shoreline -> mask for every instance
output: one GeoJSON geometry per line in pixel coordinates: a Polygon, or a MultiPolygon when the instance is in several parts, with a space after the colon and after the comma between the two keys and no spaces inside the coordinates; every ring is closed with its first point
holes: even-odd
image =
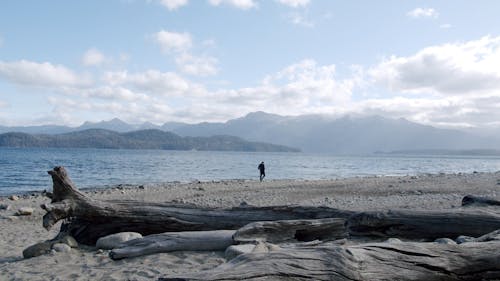
{"type": "MultiPolygon", "coordinates": [[[[136,200],[140,201],[184,203],[207,207],[228,208],[245,204],[257,206],[295,205],[314,206],[323,206],[354,211],[399,209],[452,210],[459,210],[463,196],[470,194],[500,199],[500,172],[493,173],[429,174],[419,176],[371,177],[358,177],[329,180],[269,180],[261,183],[257,180],[216,181],[181,183],[156,184],[115,186],[107,189],[86,189],[81,191],[88,196],[100,200],[136,200]]],[[[11,280],[149,280],[164,276],[213,268],[225,261],[223,252],[171,252],[117,261],[113,261],[107,256],[108,252],[85,246],[73,249],[68,252],[57,252],[29,259],[22,259],[22,251],[29,246],[39,242],[54,238],[59,231],[59,225],[54,226],[49,232],[42,227],[42,216],[46,213],[38,206],[51,200],[40,194],[26,195],[15,201],[0,196],[0,205],[11,205],[8,210],[0,209],[0,277],[11,280]],[[26,216],[14,215],[21,207],[33,207],[33,214],[26,216]]]]}
{"type": "MultiPolygon", "coordinates": [[[[467,172],[445,173],[441,172],[437,173],[428,173],[424,172],[420,173],[394,174],[363,174],[350,176],[329,178],[310,179],[302,178],[287,178],[265,179],[264,182],[326,182],[343,180],[377,178],[396,178],[415,177],[450,176],[457,176],[479,174],[500,174],[500,170],[498,171],[488,171],[484,172],[480,171],[467,172]]],[[[113,189],[130,189],[139,188],[141,189],[146,186],[167,186],[178,185],[201,184],[224,184],[244,182],[259,182],[258,177],[253,178],[235,178],[231,179],[197,180],[181,181],[177,180],[171,181],[162,181],[150,183],[141,183],[133,184],[129,183],[109,184],[99,186],[87,187],[79,187],[78,183],[75,183],[80,191],[91,192],[113,189]]],[[[8,198],[10,196],[14,195],[22,197],[33,196],[40,196],[52,190],[52,182],[50,187],[42,190],[19,190],[12,192],[0,192],[0,200],[8,198]]]]}

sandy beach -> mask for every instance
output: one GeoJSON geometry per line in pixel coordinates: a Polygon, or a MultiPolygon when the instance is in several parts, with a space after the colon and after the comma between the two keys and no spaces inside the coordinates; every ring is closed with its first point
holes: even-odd
{"type": "MultiPolygon", "coordinates": [[[[500,172],[492,173],[448,174],[430,174],[415,176],[371,177],[310,181],[280,180],[263,182],[244,180],[221,181],[213,182],[172,183],[136,186],[121,185],[113,188],[83,191],[87,196],[101,200],[124,199],[157,202],[171,202],[192,203],[200,206],[221,207],[225,208],[245,204],[260,206],[285,205],[296,205],[325,206],[349,210],[416,209],[449,209],[460,208],[461,199],[466,195],[471,194],[500,199],[500,172]]],[[[81,246],[68,252],[56,252],[29,259],[23,259],[22,251],[30,245],[53,238],[59,231],[58,225],[47,232],[42,226],[42,217],[45,212],[40,208],[41,204],[51,201],[39,193],[24,195],[19,195],[19,200],[12,200],[7,197],[0,198],[0,247],[0,280],[151,280],[173,274],[197,271],[213,268],[226,261],[223,252],[171,252],[115,261],[108,258],[108,251],[98,250],[93,247],[81,246]],[[34,209],[33,214],[25,216],[15,215],[21,207],[30,207],[34,209]]]]}

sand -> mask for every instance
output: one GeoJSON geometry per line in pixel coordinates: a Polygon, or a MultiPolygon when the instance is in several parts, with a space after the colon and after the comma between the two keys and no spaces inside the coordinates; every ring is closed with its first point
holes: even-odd
{"type": "MultiPolygon", "coordinates": [[[[413,209],[448,209],[459,208],[463,196],[470,194],[500,199],[500,172],[494,173],[446,174],[392,177],[371,177],[308,181],[285,180],[267,181],[262,182],[245,180],[239,180],[212,182],[175,183],[135,186],[123,185],[111,188],[85,191],[88,196],[99,199],[128,199],[158,202],[180,202],[193,203],[201,206],[224,207],[238,206],[242,203],[259,206],[294,204],[323,206],[352,210],[413,209]]],[[[23,259],[22,252],[28,246],[54,237],[58,231],[58,226],[47,232],[42,226],[42,218],[44,211],[38,206],[51,200],[37,193],[23,196],[18,200],[14,201],[4,197],[0,197],[0,205],[10,205],[10,210],[0,210],[0,280],[154,280],[158,277],[213,268],[225,261],[223,252],[172,252],[116,261],[109,259],[108,252],[89,247],[75,248],[68,252],[56,252],[29,259],[23,259]],[[27,216],[14,216],[21,207],[34,207],[34,214],[27,216]]]]}

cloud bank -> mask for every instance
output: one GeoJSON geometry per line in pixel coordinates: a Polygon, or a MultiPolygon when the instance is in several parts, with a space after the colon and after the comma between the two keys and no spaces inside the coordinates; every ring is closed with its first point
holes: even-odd
{"type": "Polygon", "coordinates": [[[206,121],[222,121],[240,116],[246,113],[261,110],[282,115],[319,114],[341,115],[346,114],[377,114],[389,117],[403,117],[416,122],[447,127],[491,127],[500,125],[500,60],[500,37],[488,36],[475,40],[430,46],[407,56],[391,55],[369,67],[353,66],[346,72],[339,73],[339,66],[334,64],[322,64],[312,59],[301,60],[267,75],[258,83],[244,87],[234,88],[208,86],[199,79],[199,75],[217,75],[215,57],[191,55],[196,44],[190,34],[163,31],[156,34],[157,42],[165,54],[172,57],[177,65],[177,71],[162,71],[155,69],[131,72],[125,69],[116,71],[98,71],[93,77],[79,73],[65,66],[50,63],[24,60],[9,62],[0,61],[0,79],[8,83],[24,87],[42,88],[51,93],[48,99],[54,109],[40,120],[65,120],[72,125],[84,121],[67,112],[84,115],[118,117],[133,123],[145,121],[160,123],[171,121],[195,122],[206,121]]]}

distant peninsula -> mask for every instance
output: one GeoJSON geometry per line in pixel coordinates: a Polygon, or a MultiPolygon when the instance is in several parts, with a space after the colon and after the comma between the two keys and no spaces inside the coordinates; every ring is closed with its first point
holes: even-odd
{"type": "Polygon", "coordinates": [[[173,150],[227,151],[270,152],[300,152],[299,149],[290,147],[262,142],[250,142],[238,137],[223,135],[219,135],[208,137],[182,137],[176,134],[155,129],[150,129],[121,133],[114,131],[102,129],[89,129],[68,133],[51,135],[45,134],[32,134],[16,132],[11,132],[0,134],[0,147],[35,148],[92,148],[115,149],[150,149],[173,150]]]}

